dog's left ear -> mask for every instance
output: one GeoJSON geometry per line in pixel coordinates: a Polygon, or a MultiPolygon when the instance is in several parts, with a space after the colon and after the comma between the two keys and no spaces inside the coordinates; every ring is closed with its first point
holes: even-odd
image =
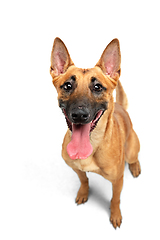
{"type": "Polygon", "coordinates": [[[117,81],[119,81],[118,80],[120,76],[121,66],[120,68],[121,62],[121,57],[119,41],[118,39],[113,39],[108,45],[104,51],[100,59],[96,65],[97,66],[101,68],[104,73],[104,74],[108,75],[113,79],[117,81]]]}
{"type": "Polygon", "coordinates": [[[55,38],[52,50],[51,57],[51,62],[50,73],[53,79],[61,74],[65,73],[69,67],[69,66],[74,65],[74,64],[71,59],[68,51],[65,45],[61,39],[59,38],[55,38]]]}

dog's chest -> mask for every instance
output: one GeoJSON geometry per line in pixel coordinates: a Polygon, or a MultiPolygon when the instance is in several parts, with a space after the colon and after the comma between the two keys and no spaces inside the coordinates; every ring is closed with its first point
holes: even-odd
{"type": "Polygon", "coordinates": [[[74,161],[74,164],[76,167],[77,168],[82,171],[83,171],[87,172],[85,171],[93,172],[99,170],[99,168],[95,162],[93,157],[91,156],[86,159],[81,159],[83,160],[79,159],[74,161]]]}

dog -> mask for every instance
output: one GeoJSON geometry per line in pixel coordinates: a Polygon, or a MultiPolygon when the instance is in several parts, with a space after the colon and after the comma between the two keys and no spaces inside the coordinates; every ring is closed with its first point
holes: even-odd
{"type": "Polygon", "coordinates": [[[62,156],[65,161],[77,174],[80,180],[81,185],[76,198],[76,203],[80,204],[84,203],[88,200],[89,184],[86,172],[93,172],[101,175],[112,183],[113,194],[110,206],[110,220],[114,228],[120,227],[122,221],[122,217],[120,209],[120,196],[123,184],[123,178],[124,174],[125,162],[129,163],[129,169],[134,177],[138,177],[141,172],[141,168],[138,158],[138,154],[140,150],[140,145],[138,137],[133,129],[131,120],[126,110],[128,102],[126,95],[119,79],[121,71],[121,56],[119,40],[114,39],[108,44],[95,67],[88,69],[77,68],[74,64],[65,45],[61,39],[55,38],[51,54],[51,61],[50,72],[53,83],[58,93],[58,103],[65,117],[68,127],[62,146],[62,156]],[[113,91],[116,88],[116,101],[114,104],[113,91]]]}

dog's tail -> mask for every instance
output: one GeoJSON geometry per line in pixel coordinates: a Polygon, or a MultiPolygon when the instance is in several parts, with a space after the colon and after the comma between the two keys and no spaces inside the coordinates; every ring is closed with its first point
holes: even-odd
{"type": "Polygon", "coordinates": [[[128,100],[125,92],[122,86],[120,81],[118,81],[116,89],[116,102],[122,106],[123,106],[123,107],[126,111],[128,107],[128,100]]]}

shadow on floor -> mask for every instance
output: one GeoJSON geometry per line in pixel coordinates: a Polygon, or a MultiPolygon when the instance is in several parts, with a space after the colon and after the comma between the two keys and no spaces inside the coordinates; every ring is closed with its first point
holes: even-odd
{"type": "Polygon", "coordinates": [[[89,201],[90,201],[95,205],[101,208],[105,211],[107,212],[108,216],[110,216],[110,208],[111,194],[112,188],[111,184],[104,179],[95,179],[93,182],[92,178],[90,182],[89,195],[89,201]]]}

